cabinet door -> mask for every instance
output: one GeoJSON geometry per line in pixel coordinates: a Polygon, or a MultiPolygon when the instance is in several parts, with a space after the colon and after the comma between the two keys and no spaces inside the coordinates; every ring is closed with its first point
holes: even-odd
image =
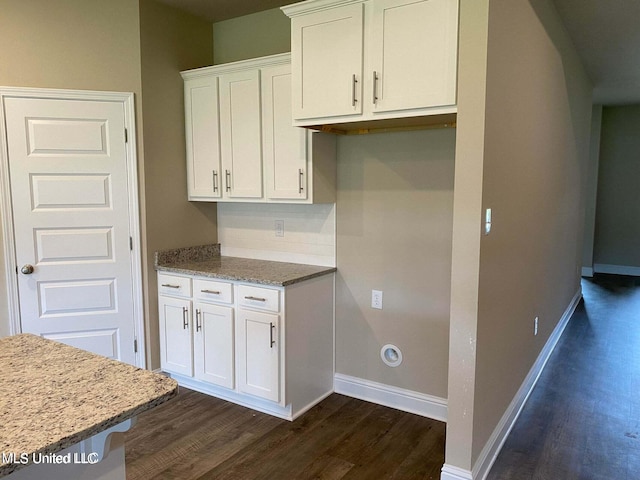
{"type": "Polygon", "coordinates": [[[220,112],[221,122],[220,126],[224,192],[230,198],[262,198],[262,158],[261,135],[260,80],[259,70],[248,70],[250,71],[227,74],[220,77],[220,112]]]}
{"type": "Polygon", "coordinates": [[[359,3],[321,11],[292,18],[292,66],[295,80],[293,84],[293,119],[303,119],[347,115],[362,114],[363,15],[363,4],[359,3]]]}
{"type": "Polygon", "coordinates": [[[240,309],[238,313],[237,333],[238,343],[238,388],[242,392],[280,403],[280,373],[279,316],[240,309]]]}
{"type": "Polygon", "coordinates": [[[209,200],[221,197],[220,154],[219,129],[218,82],[217,77],[211,76],[185,80],[185,116],[188,196],[189,200],[209,200]]]}
{"type": "Polygon", "coordinates": [[[306,132],[303,128],[291,126],[291,65],[285,65],[262,69],[263,134],[263,157],[265,164],[266,182],[266,195],[268,199],[307,199],[307,171],[306,132]]]}
{"type": "Polygon", "coordinates": [[[191,302],[188,300],[159,296],[160,347],[161,353],[161,368],[165,371],[193,377],[193,365],[191,331],[191,302]]]}
{"type": "Polygon", "coordinates": [[[372,69],[364,74],[375,78],[371,98],[364,100],[371,103],[373,113],[451,105],[456,104],[457,30],[458,17],[456,0],[372,0],[373,9],[371,47],[372,69]]]}
{"type": "Polygon", "coordinates": [[[231,389],[234,389],[234,328],[233,309],[229,307],[219,306],[203,303],[195,303],[195,309],[196,313],[195,320],[194,349],[195,377],[200,380],[231,389]]]}

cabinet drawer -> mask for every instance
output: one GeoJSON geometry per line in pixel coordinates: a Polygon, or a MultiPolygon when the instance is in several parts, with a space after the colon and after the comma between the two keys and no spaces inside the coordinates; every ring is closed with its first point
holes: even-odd
{"type": "Polygon", "coordinates": [[[158,274],[158,290],[160,294],[173,296],[186,297],[191,297],[191,278],[164,274],[158,274]]]}
{"type": "Polygon", "coordinates": [[[245,285],[238,285],[238,302],[240,306],[263,310],[275,312],[280,312],[279,294],[279,290],[245,285]]]}
{"type": "Polygon", "coordinates": [[[198,279],[194,279],[194,296],[199,300],[224,303],[229,304],[233,302],[233,285],[230,283],[211,280],[198,279]]]}

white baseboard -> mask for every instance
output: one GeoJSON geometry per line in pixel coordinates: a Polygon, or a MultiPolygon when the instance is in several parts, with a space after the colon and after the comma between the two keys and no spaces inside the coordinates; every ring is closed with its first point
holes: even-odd
{"type": "Polygon", "coordinates": [[[447,418],[447,403],[446,399],[396,387],[342,374],[336,373],[334,377],[334,391],[337,393],[408,412],[445,422],[447,418]]]}
{"type": "MultiPolygon", "coordinates": [[[[582,296],[581,289],[578,289],[554,330],[539,355],[512,401],[481,452],[472,470],[472,476],[467,478],[473,479],[484,480],[488,474],[496,458],[514,425],[539,378],[548,360],[578,304],[582,296]]],[[[441,480],[454,479],[458,477],[447,477],[442,476],[441,480]]]]}
{"type": "Polygon", "coordinates": [[[472,473],[471,471],[466,470],[446,464],[445,463],[442,469],[440,480],[473,480],[472,473]]]}
{"type": "Polygon", "coordinates": [[[594,272],[599,273],[612,274],[634,276],[640,276],[640,267],[626,266],[621,265],[601,264],[595,263],[593,267],[594,272]]]}
{"type": "Polygon", "coordinates": [[[582,267],[581,272],[581,276],[584,277],[593,277],[594,273],[594,268],[592,267],[582,267]]]}

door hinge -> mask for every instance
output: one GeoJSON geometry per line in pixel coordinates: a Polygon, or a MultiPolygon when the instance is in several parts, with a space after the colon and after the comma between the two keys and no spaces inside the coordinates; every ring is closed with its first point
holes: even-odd
{"type": "Polygon", "coordinates": [[[130,250],[133,251],[133,240],[131,236],[130,235],[130,240],[129,242],[130,246],[130,250]]]}
{"type": "Polygon", "coordinates": [[[125,143],[128,143],[128,131],[125,127],[124,131],[125,143]]]}
{"type": "Polygon", "coordinates": [[[138,351],[138,346],[137,339],[134,339],[134,353],[137,353],[138,351]]]}

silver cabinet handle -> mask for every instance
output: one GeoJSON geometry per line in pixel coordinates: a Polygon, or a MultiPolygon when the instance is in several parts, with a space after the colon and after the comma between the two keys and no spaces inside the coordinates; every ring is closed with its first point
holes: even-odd
{"type": "Polygon", "coordinates": [[[262,302],[266,302],[266,298],[263,298],[251,296],[245,296],[244,298],[248,300],[258,301],[262,302]]]}
{"type": "Polygon", "coordinates": [[[213,192],[217,192],[218,191],[217,180],[218,174],[216,170],[214,170],[212,171],[213,181],[213,192]]]}
{"type": "Polygon", "coordinates": [[[183,308],[183,328],[184,330],[188,329],[188,308],[184,307],[183,308]]]}
{"type": "Polygon", "coordinates": [[[355,74],[353,74],[352,77],[352,106],[355,106],[357,101],[356,96],[356,86],[357,82],[358,82],[355,74]]]}
{"type": "Polygon", "coordinates": [[[216,291],[205,289],[201,290],[201,293],[205,293],[217,295],[220,295],[221,293],[220,291],[216,291]]]}
{"type": "Polygon", "coordinates": [[[273,348],[273,346],[275,343],[275,341],[273,337],[273,331],[275,327],[275,326],[271,321],[270,324],[270,348],[273,348]]]}
{"type": "Polygon", "coordinates": [[[202,329],[201,318],[201,313],[199,309],[196,309],[196,332],[198,332],[202,329]]]}
{"type": "Polygon", "coordinates": [[[302,193],[304,189],[303,186],[303,179],[304,173],[302,169],[299,169],[299,173],[298,177],[299,183],[299,193],[302,193]]]}
{"type": "Polygon", "coordinates": [[[226,190],[227,192],[231,190],[230,183],[231,178],[231,174],[230,170],[225,170],[225,176],[226,190]]]}
{"type": "Polygon", "coordinates": [[[164,284],[163,284],[160,286],[164,287],[176,289],[180,289],[181,288],[180,285],[164,284]]]}
{"type": "Polygon", "coordinates": [[[378,76],[376,71],[373,71],[373,96],[372,100],[373,104],[376,104],[377,102],[378,97],[377,96],[377,88],[378,76]]]}

